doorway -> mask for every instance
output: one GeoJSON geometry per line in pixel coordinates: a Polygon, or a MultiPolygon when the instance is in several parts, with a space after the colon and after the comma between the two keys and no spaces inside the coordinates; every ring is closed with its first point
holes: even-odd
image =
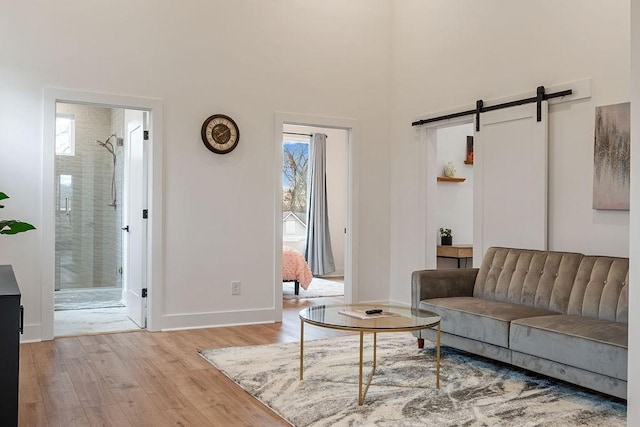
{"type": "MultiPolygon", "coordinates": [[[[546,250],[547,243],[547,125],[548,103],[543,101],[539,110],[531,103],[482,113],[482,119],[474,132],[473,165],[474,174],[473,185],[473,267],[479,267],[488,246],[498,246],[546,250]]],[[[448,126],[470,122],[469,119],[457,118],[446,124],[426,123],[425,166],[425,222],[426,226],[425,253],[426,268],[436,268],[437,263],[438,231],[441,226],[436,222],[438,217],[438,187],[443,170],[438,164],[438,132],[448,126]]]]}
{"type": "Polygon", "coordinates": [[[148,184],[147,236],[146,295],[145,301],[147,322],[147,330],[158,331],[162,329],[163,273],[163,129],[163,104],[160,99],[53,88],[45,88],[43,92],[44,105],[42,167],[43,190],[42,195],[42,256],[43,270],[41,286],[41,324],[26,327],[33,329],[33,334],[43,340],[52,340],[54,335],[55,251],[55,212],[57,204],[55,189],[55,152],[56,108],[58,103],[65,103],[115,108],[145,112],[146,121],[144,134],[147,148],[145,161],[148,184]]]}
{"type": "Polygon", "coordinates": [[[437,244],[437,269],[467,267],[473,262],[469,256],[473,246],[473,190],[474,186],[473,151],[473,140],[474,130],[473,123],[465,123],[451,126],[441,127],[436,129],[437,147],[437,167],[440,178],[437,182],[437,229],[450,230],[452,240],[450,245],[443,246],[439,237],[437,244]],[[446,172],[451,175],[449,180],[442,179],[446,172]]]}
{"type": "Polygon", "coordinates": [[[334,266],[331,271],[324,274],[315,274],[308,286],[299,287],[290,282],[283,282],[283,295],[284,299],[322,297],[344,297],[344,283],[346,251],[347,186],[348,150],[349,130],[313,126],[285,124],[283,128],[282,141],[282,153],[283,157],[282,170],[283,197],[282,202],[282,219],[283,263],[295,261],[292,257],[298,254],[305,255],[307,240],[307,181],[309,166],[309,144],[314,134],[326,134],[326,195],[330,245],[334,266]]]}
{"type": "MultiPolygon", "coordinates": [[[[282,165],[283,161],[282,145],[284,126],[293,125],[330,129],[341,129],[347,132],[345,186],[346,190],[345,203],[345,209],[346,213],[344,235],[344,303],[353,303],[358,301],[358,253],[357,249],[358,235],[357,221],[359,197],[357,181],[359,158],[359,125],[357,120],[339,118],[288,113],[276,113],[274,131],[274,165],[282,165]]],[[[283,284],[282,266],[283,244],[283,231],[282,210],[283,190],[282,167],[274,168],[276,187],[274,205],[274,295],[274,319],[281,320],[282,316],[283,284]]]]}
{"type": "Polygon", "coordinates": [[[140,241],[132,245],[130,236],[131,206],[146,205],[146,190],[131,191],[147,184],[131,178],[146,174],[142,140],[133,140],[129,131],[133,117],[142,124],[145,112],[123,108],[63,102],[55,102],[55,161],[54,170],[55,250],[54,335],[58,336],[141,329],[146,326],[146,314],[131,315],[131,311],[140,312],[139,302],[129,296],[131,288],[146,287],[140,281],[142,274],[132,276],[132,272],[138,272],[145,269],[146,254],[135,253],[138,257],[135,263],[131,262],[131,247],[146,247],[146,233],[140,233],[140,227],[136,227],[140,241]]]}

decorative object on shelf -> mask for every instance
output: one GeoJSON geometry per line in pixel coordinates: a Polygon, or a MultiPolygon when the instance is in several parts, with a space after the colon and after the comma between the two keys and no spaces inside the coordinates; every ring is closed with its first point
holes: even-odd
{"type": "Polygon", "coordinates": [[[454,162],[449,162],[445,165],[444,170],[444,175],[447,177],[454,177],[456,172],[456,169],[454,164],[452,163],[454,162]]]}
{"type": "MultiPolygon", "coordinates": [[[[32,224],[24,222],[17,220],[0,220],[0,234],[15,234],[35,229],[35,228],[32,224]]],[[[0,201],[9,198],[4,192],[0,192],[0,201]]],[[[4,205],[0,205],[0,208],[4,208],[4,205]]]]}
{"type": "Polygon", "coordinates": [[[451,246],[452,244],[452,238],[451,229],[445,228],[440,228],[439,231],[440,231],[441,243],[442,246],[451,246]]]}
{"type": "Polygon", "coordinates": [[[473,165],[474,157],[474,155],[473,136],[467,136],[466,154],[466,158],[464,162],[464,163],[468,165],[473,165]]]}
{"type": "Polygon", "coordinates": [[[619,210],[630,210],[630,102],[623,103],[596,107],[595,114],[594,159],[593,190],[593,209],[619,210]]]}
{"type": "Polygon", "coordinates": [[[203,124],[201,130],[201,137],[206,147],[211,151],[218,154],[225,154],[230,152],[235,149],[239,141],[239,128],[233,119],[228,116],[221,114],[214,114],[206,119],[203,124]]]}

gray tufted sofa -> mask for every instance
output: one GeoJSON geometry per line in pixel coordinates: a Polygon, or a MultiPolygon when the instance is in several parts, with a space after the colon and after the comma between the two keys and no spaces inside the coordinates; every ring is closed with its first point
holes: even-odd
{"type": "MultiPolygon", "coordinates": [[[[504,362],[621,398],[626,399],[627,377],[628,258],[589,256],[577,253],[542,251],[493,247],[487,250],[479,269],[439,270],[421,270],[412,273],[412,306],[438,313],[442,318],[442,344],[504,362]]],[[[433,341],[435,332],[430,329],[416,333],[419,347],[423,345],[425,338],[433,341]]]]}

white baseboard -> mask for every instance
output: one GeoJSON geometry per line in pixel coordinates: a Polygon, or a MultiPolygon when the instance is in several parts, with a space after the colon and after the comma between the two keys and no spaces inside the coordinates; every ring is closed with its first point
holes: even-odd
{"type": "Polygon", "coordinates": [[[24,333],[20,335],[20,343],[27,343],[38,342],[42,341],[42,329],[41,324],[31,324],[29,325],[24,325],[23,329],[24,333]]]}
{"type": "Polygon", "coordinates": [[[162,331],[219,327],[258,324],[281,322],[281,318],[276,318],[277,313],[275,309],[270,308],[268,309],[242,310],[219,312],[196,313],[184,314],[171,314],[162,316],[162,331]]]}
{"type": "Polygon", "coordinates": [[[389,302],[390,305],[394,305],[397,306],[410,308],[411,306],[410,302],[409,304],[405,302],[395,301],[394,302],[393,300],[389,302]]]}

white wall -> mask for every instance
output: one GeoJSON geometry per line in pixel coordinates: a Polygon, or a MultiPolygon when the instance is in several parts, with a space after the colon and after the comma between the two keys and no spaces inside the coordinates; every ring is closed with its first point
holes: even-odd
{"type": "Polygon", "coordinates": [[[477,99],[489,100],[525,92],[533,96],[538,85],[548,86],[592,77],[592,97],[587,100],[550,107],[549,130],[549,224],[551,249],[624,256],[628,255],[629,229],[629,212],[593,211],[592,206],[593,135],[595,106],[629,101],[629,1],[603,3],[596,0],[583,0],[520,2],[456,0],[427,2],[409,0],[394,3],[392,30],[392,110],[393,118],[391,152],[391,300],[410,302],[410,273],[425,266],[424,238],[427,231],[414,226],[425,222],[424,188],[419,184],[424,172],[425,149],[410,122],[424,115],[475,103],[477,99]]]}
{"type": "MultiPolygon", "coordinates": [[[[52,2],[40,0],[5,4],[0,19],[0,94],[0,187],[12,197],[2,214],[41,225],[42,217],[43,88],[52,87],[162,99],[164,116],[164,274],[161,328],[268,320],[275,320],[274,282],[274,204],[275,148],[273,141],[275,112],[280,111],[357,120],[363,149],[358,153],[359,217],[356,225],[362,230],[357,246],[361,299],[385,299],[388,294],[389,260],[389,202],[388,125],[389,107],[390,3],[385,0],[322,1],[318,2],[240,0],[236,1],[206,0],[179,3],[154,1],[90,3],[68,0],[52,2]],[[231,154],[220,156],[207,151],[199,137],[202,121],[215,112],[233,116],[240,128],[240,144],[231,154]],[[242,295],[231,296],[230,281],[242,280],[242,295]]],[[[0,239],[0,263],[13,264],[23,295],[27,326],[36,331],[41,322],[41,286],[40,231],[0,239]]]]}
{"type": "MultiPolygon", "coordinates": [[[[550,85],[592,77],[592,99],[550,108],[550,248],[626,256],[629,240],[628,213],[591,210],[594,106],[629,101],[629,3],[588,0],[520,2],[456,0],[443,1],[330,0],[318,2],[240,0],[232,2],[217,0],[176,3],[154,1],[94,3],[40,0],[5,4],[0,19],[0,148],[0,190],[11,195],[0,215],[42,224],[42,88],[54,87],[161,98],[164,104],[165,176],[164,300],[161,304],[165,327],[207,324],[226,312],[230,322],[242,322],[273,305],[273,224],[274,164],[273,118],[276,111],[357,119],[360,128],[358,232],[359,298],[365,300],[387,299],[389,276],[392,300],[409,302],[409,273],[424,265],[424,208],[419,180],[424,170],[424,149],[409,123],[421,115],[534,89],[540,84],[550,85]],[[231,115],[240,124],[241,138],[238,148],[227,156],[217,156],[207,151],[200,140],[200,125],[208,115],[219,112],[231,115]],[[243,281],[243,295],[230,297],[230,280],[243,281]],[[227,17],[220,24],[210,25],[214,15],[227,17]],[[70,18],[74,25],[59,25],[70,18]]],[[[13,264],[22,291],[27,327],[40,324],[41,287],[40,231],[0,238],[0,264],[13,264]]]]}

